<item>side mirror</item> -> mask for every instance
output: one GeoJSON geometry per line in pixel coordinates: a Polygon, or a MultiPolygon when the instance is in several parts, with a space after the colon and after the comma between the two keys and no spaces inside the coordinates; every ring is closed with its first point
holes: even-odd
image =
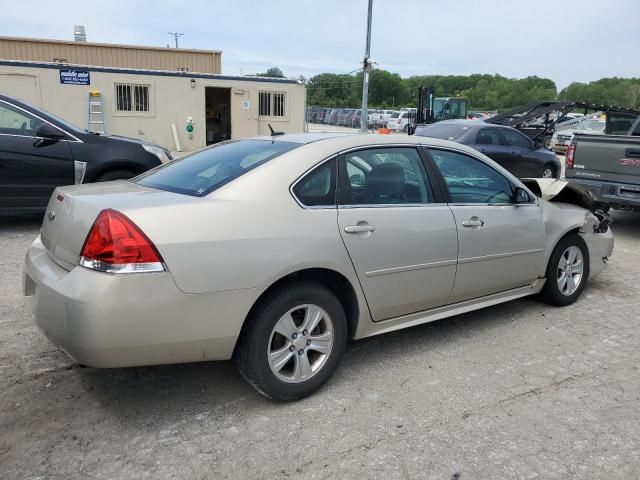
{"type": "Polygon", "coordinates": [[[540,149],[543,146],[541,142],[537,140],[536,140],[533,145],[533,149],[536,150],[540,149]]]}
{"type": "Polygon", "coordinates": [[[58,141],[65,137],[64,133],[51,125],[47,123],[44,123],[37,127],[35,132],[37,137],[53,141],[58,141]]]}
{"type": "Polygon", "coordinates": [[[529,194],[526,190],[521,187],[516,187],[513,193],[513,203],[517,204],[521,204],[530,203],[531,199],[529,194]]]}

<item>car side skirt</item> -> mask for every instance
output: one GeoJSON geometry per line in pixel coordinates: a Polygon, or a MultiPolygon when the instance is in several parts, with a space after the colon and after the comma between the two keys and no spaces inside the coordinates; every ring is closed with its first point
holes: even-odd
{"type": "Polygon", "coordinates": [[[539,293],[542,289],[547,279],[539,278],[531,284],[502,292],[497,293],[440,307],[408,315],[374,323],[369,323],[366,328],[360,329],[355,338],[364,338],[414,326],[446,318],[502,303],[517,299],[522,297],[539,293]]]}

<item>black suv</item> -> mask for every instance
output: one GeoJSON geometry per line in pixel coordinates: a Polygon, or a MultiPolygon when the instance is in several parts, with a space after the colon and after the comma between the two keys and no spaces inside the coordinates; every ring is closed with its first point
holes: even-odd
{"type": "Polygon", "coordinates": [[[99,135],[82,130],[51,114],[15,98],[0,93],[0,213],[39,211],[44,211],[55,186],[130,178],[172,159],[170,152],[159,146],[125,137],[99,135]]]}

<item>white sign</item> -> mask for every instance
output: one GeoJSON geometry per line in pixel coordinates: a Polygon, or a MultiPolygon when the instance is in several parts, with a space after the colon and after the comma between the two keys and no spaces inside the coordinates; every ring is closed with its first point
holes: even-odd
{"type": "Polygon", "coordinates": [[[250,107],[250,103],[248,99],[244,99],[242,103],[242,109],[244,110],[248,110],[250,107]]]}

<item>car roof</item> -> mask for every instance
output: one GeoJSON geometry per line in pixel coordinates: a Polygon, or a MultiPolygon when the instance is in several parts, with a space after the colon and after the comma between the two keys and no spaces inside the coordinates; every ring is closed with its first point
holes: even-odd
{"type": "Polygon", "coordinates": [[[472,154],[477,155],[478,151],[455,142],[429,137],[417,136],[362,133],[322,132],[315,133],[285,134],[274,137],[268,136],[253,137],[252,140],[258,140],[296,143],[317,149],[335,153],[344,150],[361,147],[375,146],[424,145],[430,147],[442,147],[465,151],[472,154]]]}
{"type": "Polygon", "coordinates": [[[338,137],[357,135],[355,133],[347,132],[311,132],[309,133],[304,133],[288,134],[272,136],[267,135],[252,137],[251,140],[267,140],[277,142],[285,142],[301,144],[306,144],[338,137]]]}

